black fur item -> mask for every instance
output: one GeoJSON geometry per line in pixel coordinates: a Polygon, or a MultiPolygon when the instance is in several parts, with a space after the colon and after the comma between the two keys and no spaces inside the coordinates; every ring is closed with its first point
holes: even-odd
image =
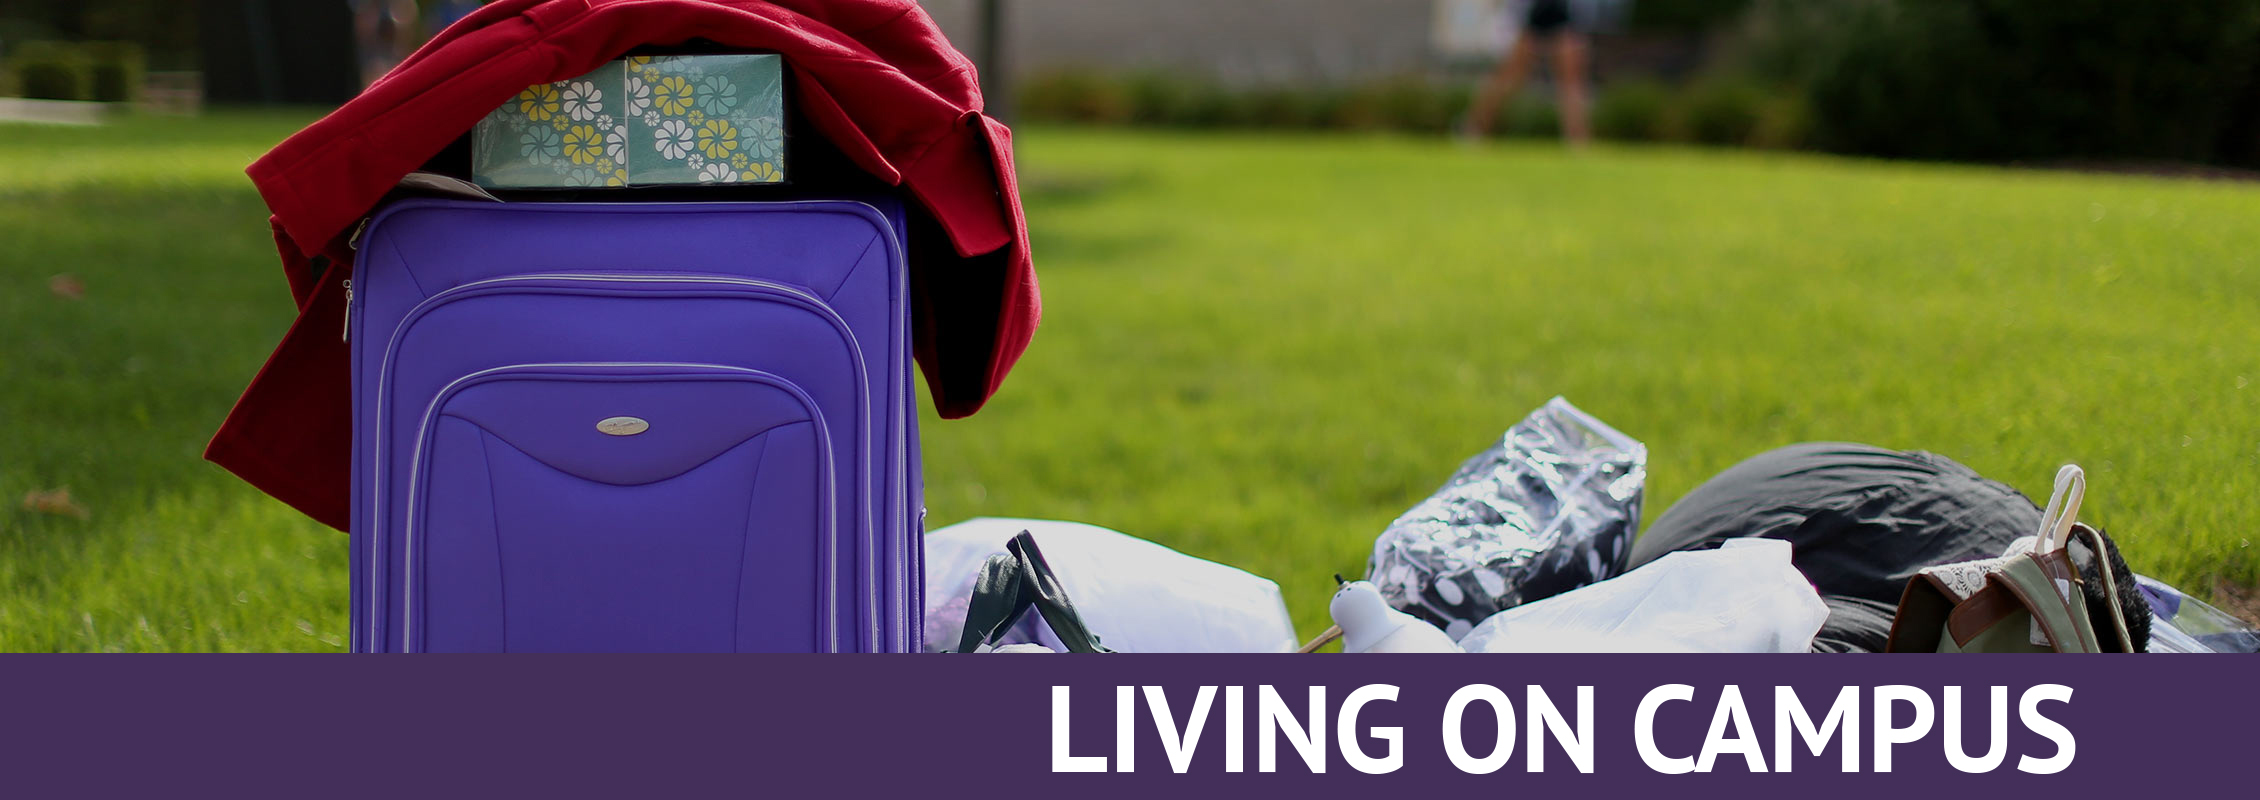
{"type": "MultiPolygon", "coordinates": [[[[2117,592],[2117,604],[2124,613],[2133,652],[2147,652],[2152,618],[2149,604],[2142,594],[2131,570],[2125,561],[2116,542],[2103,529],[2097,528],[2105,551],[2103,561],[2111,573],[2117,592]]],[[[2106,593],[2094,557],[2081,558],[2086,548],[2077,544],[2084,541],[2075,537],[2074,561],[2080,572],[2088,615],[2097,632],[2099,640],[2114,640],[2104,646],[2107,652],[2116,650],[2116,634],[2111,623],[2111,599],[2106,593]]]]}

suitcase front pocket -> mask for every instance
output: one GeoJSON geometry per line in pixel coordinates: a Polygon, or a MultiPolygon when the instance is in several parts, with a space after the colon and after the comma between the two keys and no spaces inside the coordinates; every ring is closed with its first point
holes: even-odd
{"type": "Polygon", "coordinates": [[[839,553],[833,438],[815,402],[799,386],[766,371],[707,364],[592,363],[515,365],[472,373],[439,392],[423,417],[412,463],[404,538],[401,643],[406,651],[827,651],[840,649],[834,564],[839,553]]]}

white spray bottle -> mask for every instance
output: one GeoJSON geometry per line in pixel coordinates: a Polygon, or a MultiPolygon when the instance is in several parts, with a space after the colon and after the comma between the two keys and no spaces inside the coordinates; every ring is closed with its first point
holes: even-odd
{"type": "Polygon", "coordinates": [[[1465,651],[1446,634],[1431,624],[1390,607],[1370,581],[1354,581],[1342,584],[1330,602],[1330,614],[1342,632],[1342,653],[1459,653],[1465,651]]]}

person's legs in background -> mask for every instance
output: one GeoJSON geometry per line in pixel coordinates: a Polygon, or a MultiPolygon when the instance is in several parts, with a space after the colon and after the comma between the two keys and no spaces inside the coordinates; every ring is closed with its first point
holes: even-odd
{"type": "Polygon", "coordinates": [[[1582,147],[1590,141],[1587,66],[1589,51],[1587,38],[1573,29],[1553,36],[1555,58],[1552,73],[1557,92],[1558,109],[1564,141],[1574,147],[1582,147]]]}
{"type": "Polygon", "coordinates": [[[1487,136],[1502,107],[1521,87],[1528,77],[1536,60],[1539,43],[1528,30],[1522,30],[1510,45],[1506,57],[1499,62],[1478,91],[1476,98],[1460,125],[1458,133],[1464,139],[1479,140],[1487,136]]]}
{"type": "Polygon", "coordinates": [[[1523,8],[1523,21],[1507,53],[1481,87],[1457,131],[1463,139],[1476,140],[1488,135],[1502,108],[1527,81],[1542,51],[1549,53],[1563,139],[1574,148],[1589,142],[1588,81],[1589,44],[1567,0],[1533,0],[1523,8]]]}

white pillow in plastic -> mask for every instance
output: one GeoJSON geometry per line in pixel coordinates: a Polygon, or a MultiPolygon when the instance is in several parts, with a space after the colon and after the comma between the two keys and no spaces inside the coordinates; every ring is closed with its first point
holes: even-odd
{"type": "Polygon", "coordinates": [[[1770,539],[1735,539],[1714,550],[1675,552],[1620,576],[1497,613],[1476,626],[1459,643],[1469,653],[1647,652],[1806,653],[1829,612],[1814,588],[1791,563],[1789,543],[1770,539]]]}
{"type": "MultiPolygon", "coordinates": [[[[926,582],[925,615],[926,649],[935,653],[956,648],[961,633],[968,599],[982,564],[992,555],[1006,552],[1006,542],[1023,530],[1030,532],[1087,626],[1109,648],[1119,652],[1292,652],[1298,648],[1296,633],[1277,584],[1236,568],[1188,556],[1161,545],[1098,526],[1060,521],[980,517],[928,533],[925,538],[926,582]]],[[[1036,613],[1029,612],[1001,644],[1036,643],[1056,650],[1065,649],[1036,613]]]]}

